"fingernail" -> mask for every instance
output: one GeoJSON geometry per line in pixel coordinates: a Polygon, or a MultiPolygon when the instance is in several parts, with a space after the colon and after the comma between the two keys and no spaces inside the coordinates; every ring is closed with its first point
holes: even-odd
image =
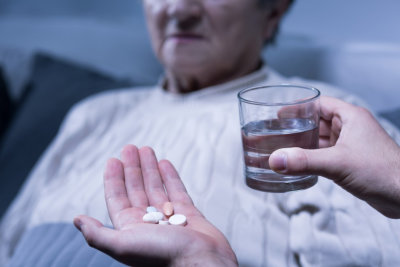
{"type": "Polygon", "coordinates": [[[82,231],[82,228],[83,224],[81,220],[77,218],[77,219],[74,220],[74,224],[79,231],[82,231]]]}
{"type": "Polygon", "coordinates": [[[282,152],[277,152],[279,153],[274,153],[272,158],[272,162],[271,166],[273,170],[280,171],[285,171],[287,168],[287,154],[282,152]]]}

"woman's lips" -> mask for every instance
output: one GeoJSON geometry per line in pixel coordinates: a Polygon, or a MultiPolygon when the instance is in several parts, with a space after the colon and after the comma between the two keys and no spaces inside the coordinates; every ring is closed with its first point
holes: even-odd
{"type": "Polygon", "coordinates": [[[167,38],[173,40],[177,42],[185,42],[183,43],[190,42],[199,41],[204,39],[201,35],[189,33],[175,33],[177,34],[172,34],[167,38]]]}

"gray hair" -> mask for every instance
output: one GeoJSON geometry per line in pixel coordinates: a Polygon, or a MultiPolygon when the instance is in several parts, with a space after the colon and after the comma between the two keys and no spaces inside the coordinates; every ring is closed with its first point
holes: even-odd
{"type": "MultiPolygon", "coordinates": [[[[265,8],[272,6],[278,2],[278,1],[282,1],[280,0],[258,0],[258,3],[260,7],[265,8]]],[[[275,29],[271,37],[265,41],[264,45],[274,44],[276,40],[276,37],[279,31],[279,24],[275,29]]],[[[294,0],[288,0],[288,9],[293,4],[294,0]]]]}

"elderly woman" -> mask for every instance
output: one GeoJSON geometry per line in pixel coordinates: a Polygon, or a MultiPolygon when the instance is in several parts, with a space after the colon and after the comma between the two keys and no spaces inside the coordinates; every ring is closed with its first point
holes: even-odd
{"type": "MultiPolygon", "coordinates": [[[[148,145],[154,148],[160,158],[167,157],[176,167],[196,206],[227,238],[236,254],[240,266],[350,265],[371,266],[400,264],[397,252],[399,244],[392,231],[399,233],[400,224],[386,218],[330,181],[323,179],[315,186],[305,191],[280,194],[272,194],[255,191],[244,186],[242,170],[242,154],[236,95],[239,90],[245,87],[262,84],[296,83],[311,84],[320,89],[323,95],[330,95],[358,105],[364,105],[359,99],[321,83],[282,77],[263,63],[261,53],[263,45],[272,39],[282,16],[290,4],[290,0],[143,0],[154,51],[165,69],[164,79],[152,88],[132,88],[100,94],[85,100],[74,107],[67,116],[58,135],[32,172],[23,190],[8,211],[1,224],[0,241],[2,261],[6,262],[11,257],[23,233],[28,235],[46,223],[70,223],[77,214],[87,214],[106,224],[111,224],[104,199],[102,175],[106,160],[111,156],[118,156],[124,144],[148,145]]],[[[400,142],[399,133],[389,124],[382,122],[386,130],[400,142]]],[[[54,251],[58,255],[68,247],[59,245],[54,251]]],[[[34,251],[40,256],[39,248],[34,251]]]]}

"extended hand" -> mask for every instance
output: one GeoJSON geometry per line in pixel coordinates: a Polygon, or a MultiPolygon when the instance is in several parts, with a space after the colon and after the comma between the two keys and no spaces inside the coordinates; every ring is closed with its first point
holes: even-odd
{"type": "Polygon", "coordinates": [[[165,160],[158,162],[152,148],[145,147],[138,150],[134,145],[128,145],[122,150],[121,161],[117,159],[110,159],[107,164],[104,177],[105,196],[108,210],[114,229],[106,228],[96,219],[83,215],[74,218],[74,224],[83,234],[89,245],[100,250],[125,264],[139,266],[186,266],[198,264],[209,266],[237,266],[236,258],[229,244],[221,232],[210,223],[206,219],[195,207],[185,188],[172,164],[165,160]],[[154,206],[160,211],[164,202],[172,201],[175,213],[184,214],[187,218],[187,226],[163,225],[144,223],[142,218],[148,206],[154,206]]]}
{"type": "Polygon", "coordinates": [[[400,148],[390,137],[375,119],[371,113],[365,109],[351,105],[340,100],[328,97],[321,97],[321,106],[320,137],[319,144],[322,149],[308,150],[297,148],[287,148],[274,151],[269,160],[269,164],[274,171],[289,174],[317,174],[330,178],[349,192],[366,201],[372,206],[385,215],[394,218],[400,218],[400,148]]]}

